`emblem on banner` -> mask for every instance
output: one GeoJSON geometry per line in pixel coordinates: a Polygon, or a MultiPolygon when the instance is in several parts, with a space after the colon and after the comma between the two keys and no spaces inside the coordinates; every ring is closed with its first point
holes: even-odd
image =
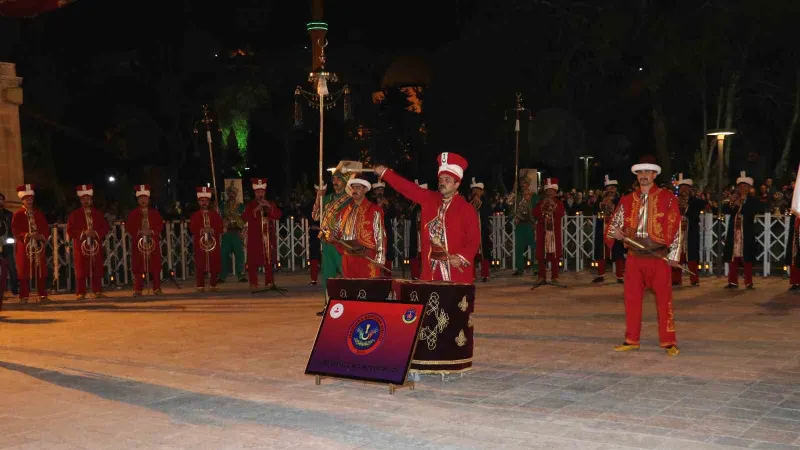
{"type": "Polygon", "coordinates": [[[339,303],[333,305],[330,311],[330,314],[331,318],[336,319],[342,316],[343,312],[344,312],[344,308],[343,304],[339,303]]]}
{"type": "Polygon", "coordinates": [[[417,318],[417,314],[415,309],[413,308],[409,308],[404,314],[402,319],[404,323],[409,324],[411,324],[415,322],[417,318]]]}
{"type": "Polygon", "coordinates": [[[467,296],[463,296],[462,300],[458,303],[458,307],[463,311],[461,312],[466,312],[468,308],[467,296]]]}
{"type": "Polygon", "coordinates": [[[346,290],[342,289],[341,289],[339,294],[341,298],[345,299],[347,298],[347,294],[346,290]]]}
{"type": "Polygon", "coordinates": [[[371,353],[381,346],[384,340],[386,327],[383,318],[376,314],[371,313],[363,315],[354,321],[350,328],[347,338],[347,344],[349,349],[353,354],[361,356],[371,353]]]}
{"type": "Polygon", "coordinates": [[[397,297],[394,291],[391,291],[387,297],[386,300],[390,300],[392,301],[397,300],[397,297]]]}
{"type": "Polygon", "coordinates": [[[360,289],[357,295],[357,299],[362,300],[366,300],[367,298],[366,290],[360,289]]]}

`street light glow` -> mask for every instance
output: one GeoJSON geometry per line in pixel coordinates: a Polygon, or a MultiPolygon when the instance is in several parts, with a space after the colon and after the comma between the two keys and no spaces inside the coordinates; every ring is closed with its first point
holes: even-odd
{"type": "Polygon", "coordinates": [[[108,181],[112,183],[116,180],[114,176],[109,176],[108,179],[108,181]]]}

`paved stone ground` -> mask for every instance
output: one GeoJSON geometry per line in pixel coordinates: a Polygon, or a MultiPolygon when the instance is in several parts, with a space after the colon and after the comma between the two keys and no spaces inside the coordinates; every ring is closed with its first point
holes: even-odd
{"type": "Polygon", "coordinates": [[[76,302],[65,296],[44,306],[8,304],[0,320],[0,448],[29,449],[120,448],[481,448],[634,448],[673,449],[718,448],[800,449],[800,296],[787,293],[788,282],[780,279],[757,279],[758,291],[725,291],[722,280],[703,279],[703,287],[676,289],[675,311],[681,355],[670,359],[657,347],[654,300],[646,297],[643,350],[617,355],[610,348],[623,340],[624,317],[621,285],[592,286],[590,273],[563,275],[570,288],[544,287],[530,292],[527,279],[499,278],[477,287],[475,371],[444,383],[436,376],[425,376],[414,391],[403,389],[390,396],[385,386],[326,379],[320,387],[302,372],[319,323],[313,313],[320,307],[321,295],[299,275],[278,278],[291,289],[289,296],[252,297],[241,285],[226,285],[228,293],[197,295],[167,285],[167,296],[132,300],[128,292],[116,292],[109,300],[76,302]]]}

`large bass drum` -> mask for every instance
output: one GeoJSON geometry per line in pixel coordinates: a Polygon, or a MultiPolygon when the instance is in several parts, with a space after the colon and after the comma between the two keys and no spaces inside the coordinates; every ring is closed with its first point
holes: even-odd
{"type": "Polygon", "coordinates": [[[474,350],[473,319],[475,296],[475,287],[471,284],[442,282],[432,282],[401,280],[395,280],[392,287],[393,297],[400,301],[409,302],[421,302],[425,304],[419,338],[410,369],[410,373],[427,374],[440,374],[463,373],[471,370],[474,350]]]}

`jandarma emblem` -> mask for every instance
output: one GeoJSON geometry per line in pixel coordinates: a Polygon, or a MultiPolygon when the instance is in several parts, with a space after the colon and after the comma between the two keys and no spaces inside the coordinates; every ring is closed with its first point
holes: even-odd
{"type": "Polygon", "coordinates": [[[347,345],[351,352],[356,355],[365,355],[371,353],[381,346],[384,340],[386,327],[384,319],[380,316],[376,314],[370,313],[361,316],[353,322],[349,330],[347,338],[347,345]]]}
{"type": "Polygon", "coordinates": [[[404,314],[402,319],[404,323],[409,324],[413,323],[416,321],[417,317],[417,313],[415,309],[413,308],[409,308],[404,314]]]}

